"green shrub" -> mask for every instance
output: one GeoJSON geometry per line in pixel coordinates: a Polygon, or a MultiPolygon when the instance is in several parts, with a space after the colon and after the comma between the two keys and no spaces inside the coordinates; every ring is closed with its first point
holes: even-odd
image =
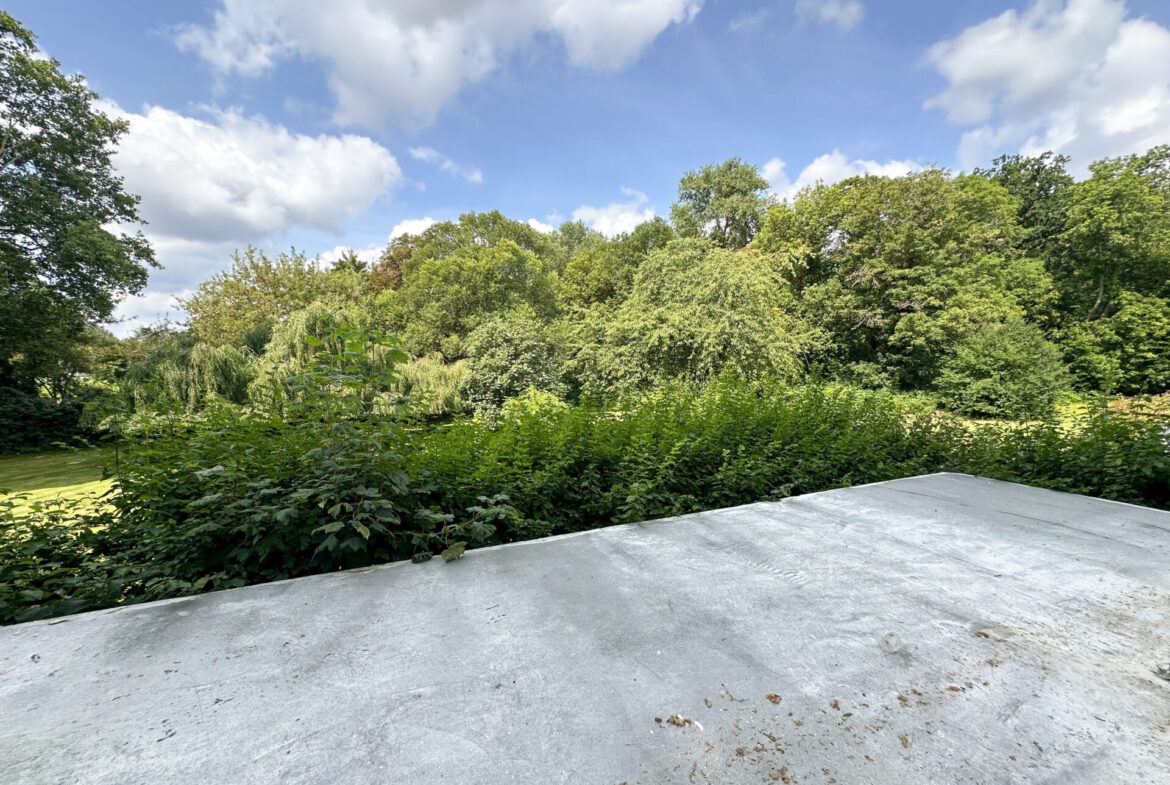
{"type": "Polygon", "coordinates": [[[120,542],[124,559],[161,566],[180,592],[227,587],[421,556],[448,547],[456,538],[479,543],[492,533],[487,521],[503,513],[472,502],[457,515],[426,508],[427,480],[404,472],[402,424],[394,417],[398,401],[384,391],[392,389],[397,366],[407,358],[390,338],[342,325],[329,324],[307,339],[317,350],[284,385],[279,408],[265,411],[222,405],[209,409],[202,419],[169,423],[143,440],[123,457],[117,520],[110,526],[110,540],[120,542]]]}
{"type": "Polygon", "coordinates": [[[1052,412],[1058,396],[1068,388],[1068,373],[1062,361],[1059,349],[1047,341],[1039,329],[1020,320],[1011,320],[1004,323],[986,326],[958,344],[953,354],[945,363],[937,383],[944,404],[953,411],[974,416],[1023,418],[1048,416],[1052,412]]]}
{"type": "Polygon", "coordinates": [[[1170,421],[1092,408],[1077,422],[976,426],[928,411],[901,396],[838,385],[791,386],[723,377],[702,388],[679,383],[618,400],[585,399],[574,407],[537,390],[509,400],[494,418],[460,418],[437,426],[401,419],[402,405],[381,391],[394,386],[370,371],[372,352],[391,377],[404,356],[379,335],[334,325],[312,360],[289,383],[283,416],[220,403],[195,418],[161,420],[125,454],[112,509],[75,522],[56,513],[18,519],[0,509],[0,622],[177,595],[409,558],[455,557],[467,546],[509,542],[938,471],[959,471],[1142,504],[1170,507],[1170,459],[1163,431],[1170,421]]]}
{"type": "Polygon", "coordinates": [[[82,421],[85,403],[80,398],[58,402],[13,388],[0,388],[0,454],[43,450],[52,448],[56,443],[69,442],[96,436],[96,432],[85,426],[82,421]]]}
{"type": "Polygon", "coordinates": [[[470,357],[468,373],[464,386],[467,398],[479,411],[495,411],[509,398],[516,396],[531,388],[558,395],[563,393],[563,385],[559,382],[555,347],[542,325],[530,310],[519,310],[491,318],[472,332],[467,338],[466,349],[470,357]]]}
{"type": "Polygon", "coordinates": [[[906,417],[894,396],[842,387],[748,384],[726,378],[701,390],[680,383],[610,405],[592,400],[573,407],[533,404],[511,407],[501,421],[459,420],[445,428],[407,433],[408,472],[431,477],[438,508],[458,510],[480,495],[507,494],[519,517],[498,535],[505,541],[707,509],[937,470],[962,432],[951,423],[933,418],[906,417]]]}
{"type": "Polygon", "coordinates": [[[1111,410],[1099,400],[1071,422],[1047,422],[1007,428],[988,427],[979,429],[972,438],[966,460],[955,464],[964,472],[1069,492],[1166,509],[1170,506],[1170,417],[1120,413],[1111,410]]]}
{"type": "Polygon", "coordinates": [[[92,511],[93,498],[76,498],[65,501],[46,501],[33,503],[17,514],[14,510],[27,504],[25,495],[0,496],[0,624],[27,621],[105,607],[122,602],[124,583],[149,581],[151,567],[126,565],[100,554],[103,531],[79,524],[77,520],[83,509],[93,525],[97,522],[92,511]]]}

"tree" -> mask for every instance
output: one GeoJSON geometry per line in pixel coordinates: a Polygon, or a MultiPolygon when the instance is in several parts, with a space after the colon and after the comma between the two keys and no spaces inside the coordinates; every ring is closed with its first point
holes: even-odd
{"type": "Polygon", "coordinates": [[[1018,217],[1023,233],[1020,241],[1021,247],[1030,252],[1043,253],[1052,241],[1064,231],[1066,222],[1066,210],[1063,197],[1074,181],[1065,169],[1070,160],[1068,156],[1046,152],[1038,156],[1005,155],[995,158],[991,169],[975,169],[974,174],[994,180],[1019,200],[1018,217]]]}
{"type": "Polygon", "coordinates": [[[417,356],[439,351],[450,361],[466,356],[461,340],[492,315],[527,305],[540,320],[551,320],[557,308],[553,284],[541,258],[510,240],[502,240],[492,245],[471,245],[459,248],[441,257],[420,259],[417,251],[405,268],[402,286],[387,300],[379,299],[386,309],[385,320],[391,331],[400,334],[407,350],[417,356]]]}
{"type": "Polygon", "coordinates": [[[272,320],[279,321],[317,301],[326,300],[339,304],[356,302],[364,296],[369,276],[344,264],[328,272],[296,249],[273,258],[250,246],[243,252],[233,253],[233,266],[199,285],[195,293],[182,303],[191,318],[191,327],[200,340],[215,345],[243,343],[248,332],[272,320]]]}
{"type": "Polygon", "coordinates": [[[200,342],[192,332],[166,325],[141,329],[121,344],[127,366],[118,374],[117,381],[128,408],[136,410],[148,410],[155,407],[193,411],[201,409],[212,400],[226,400],[239,405],[248,401],[247,389],[254,373],[253,356],[250,351],[232,346],[214,346],[200,342]]]}
{"type": "Polygon", "coordinates": [[[729,370],[744,378],[796,378],[802,370],[802,357],[816,337],[792,316],[794,300],[772,257],[753,251],[736,251],[720,248],[705,240],[677,240],[651,253],[637,272],[630,295],[615,311],[596,313],[580,327],[576,338],[577,350],[572,365],[583,386],[616,389],[647,387],[665,380],[678,378],[703,383],[729,370]]]}
{"type": "Polygon", "coordinates": [[[275,325],[264,355],[254,363],[247,392],[249,398],[257,407],[286,415],[291,404],[298,400],[306,403],[308,392],[301,375],[310,372],[323,355],[328,355],[338,375],[348,378],[330,380],[328,384],[362,388],[362,408],[371,412],[375,402],[390,406],[397,379],[397,367],[408,358],[399,350],[397,340],[383,335],[375,328],[372,314],[360,305],[314,302],[275,325]],[[350,346],[350,339],[356,336],[365,336],[360,342],[377,339],[360,347],[350,346]]]}
{"type": "Polygon", "coordinates": [[[558,243],[562,251],[562,255],[556,266],[558,272],[563,271],[573,258],[583,251],[604,246],[607,242],[604,234],[587,226],[582,220],[562,222],[552,235],[553,239],[558,243]]]}
{"type": "Polygon", "coordinates": [[[469,212],[460,216],[458,222],[448,221],[437,223],[427,228],[419,237],[417,250],[411,255],[413,264],[420,264],[430,259],[442,258],[462,249],[474,247],[491,247],[506,241],[537,256],[548,265],[555,266],[562,254],[556,240],[538,231],[526,223],[510,220],[497,210],[484,213],[469,212]]]}
{"type": "Polygon", "coordinates": [[[590,244],[575,255],[560,277],[560,293],[566,304],[586,307],[622,299],[628,294],[636,271],[649,253],[677,238],[676,234],[661,217],[639,224],[631,233],[621,235],[610,241],[590,244]]]}
{"type": "Polygon", "coordinates": [[[392,239],[381,253],[370,271],[370,287],[376,294],[388,289],[398,289],[402,283],[403,268],[415,251],[421,238],[417,235],[404,234],[392,239]]]}
{"type": "Polygon", "coordinates": [[[362,273],[367,272],[368,264],[365,260],[361,259],[357,253],[351,249],[345,249],[334,262],[332,266],[332,270],[342,272],[362,273]]]}
{"type": "Polygon", "coordinates": [[[1080,387],[1126,394],[1159,394],[1170,389],[1170,300],[1129,292],[1123,292],[1117,297],[1115,313],[1107,318],[1076,325],[1065,339],[1065,351],[1080,387]]]}
{"type": "Polygon", "coordinates": [[[507,400],[531,389],[559,395],[564,391],[559,377],[555,346],[548,336],[544,327],[527,308],[494,316],[481,325],[468,336],[469,371],[465,386],[468,400],[479,410],[496,410],[507,400]]]}
{"type": "Polygon", "coordinates": [[[679,181],[679,200],[671,207],[671,219],[680,236],[686,238],[707,237],[716,245],[727,248],[741,248],[748,244],[759,229],[769,202],[765,194],[769,185],[755,167],[737,158],[731,158],[720,164],[709,164],[697,171],[688,171],[679,181]]]}
{"type": "Polygon", "coordinates": [[[148,267],[154,266],[153,252],[142,234],[115,233],[104,227],[139,223],[136,197],[124,191],[121,179],[114,174],[110,157],[128,125],[110,118],[92,106],[97,95],[86,87],[83,76],[61,74],[59,61],[38,57],[34,36],[7,13],[0,11],[0,384],[33,389],[34,380],[20,374],[12,361],[39,343],[45,330],[64,327],[81,339],[84,323],[108,319],[121,296],[139,291],[146,284],[148,267]]]}
{"type": "Polygon", "coordinates": [[[1041,265],[1018,254],[1017,200],[997,183],[975,176],[952,177],[948,171],[935,169],[897,178],[867,176],[806,190],[791,204],[771,208],[753,247],[777,256],[781,272],[798,294],[799,313],[826,334],[825,350],[813,359],[823,372],[851,377],[858,368],[877,383],[920,389],[931,384],[948,349],[979,326],[1029,314],[1028,308],[1045,309],[1053,285],[1041,265]]]}
{"type": "Polygon", "coordinates": [[[1058,394],[1068,388],[1069,378],[1058,348],[1047,341],[1039,329],[1019,319],[1012,319],[1004,323],[985,326],[960,342],[944,365],[937,384],[944,402],[952,410],[968,415],[1017,418],[1046,416],[1052,413],[1058,394]]]}
{"type": "Polygon", "coordinates": [[[1101,160],[1091,164],[1089,179],[1069,187],[1067,191],[1065,228],[1056,242],[1051,256],[1050,267],[1063,296],[1065,311],[1076,319],[1091,320],[1105,318],[1115,311],[1117,299],[1124,290],[1160,297],[1170,295],[1170,194],[1157,149],[1145,155],[1101,160]]]}

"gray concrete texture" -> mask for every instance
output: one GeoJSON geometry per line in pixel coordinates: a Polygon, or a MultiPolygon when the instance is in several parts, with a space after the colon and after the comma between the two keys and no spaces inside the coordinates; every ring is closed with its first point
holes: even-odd
{"type": "Polygon", "coordinates": [[[0,783],[225,784],[229,783],[805,783],[1170,783],[1170,685],[1152,672],[1170,659],[1170,513],[959,475],[947,474],[896,481],[471,552],[455,563],[394,564],[0,629],[0,783]]]}

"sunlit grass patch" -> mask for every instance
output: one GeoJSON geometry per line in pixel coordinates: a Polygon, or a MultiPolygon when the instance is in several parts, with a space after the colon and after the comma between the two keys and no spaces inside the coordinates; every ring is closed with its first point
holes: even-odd
{"type": "Polygon", "coordinates": [[[103,469],[110,456],[109,449],[94,449],[50,452],[11,456],[0,458],[0,491],[23,497],[12,510],[17,515],[33,504],[55,500],[67,500],[85,497],[98,498],[111,488],[111,480],[103,477],[103,469]]]}

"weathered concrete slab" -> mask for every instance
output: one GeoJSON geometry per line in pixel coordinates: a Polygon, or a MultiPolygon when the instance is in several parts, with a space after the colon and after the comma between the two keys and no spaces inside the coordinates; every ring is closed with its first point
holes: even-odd
{"type": "Polygon", "coordinates": [[[26,783],[612,783],[1170,783],[1170,684],[1151,673],[1156,663],[1170,661],[1170,514],[957,475],[935,475],[469,553],[457,563],[398,564],[0,629],[0,783],[26,783]],[[880,645],[893,632],[901,645],[880,645]]]}

